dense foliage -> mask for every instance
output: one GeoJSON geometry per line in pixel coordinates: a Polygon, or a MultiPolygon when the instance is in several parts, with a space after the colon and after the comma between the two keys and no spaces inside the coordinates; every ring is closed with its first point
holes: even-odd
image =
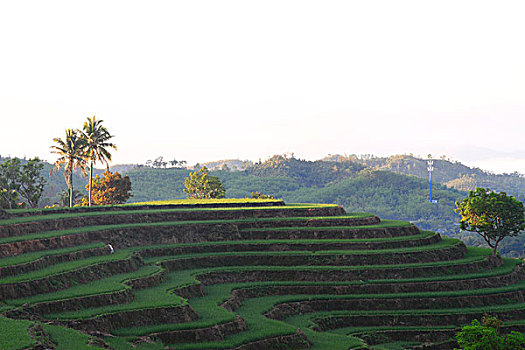
{"type": "Polygon", "coordinates": [[[26,205],[33,208],[37,207],[45,187],[46,180],[41,174],[44,166],[40,159],[36,157],[24,162],[17,158],[8,159],[0,164],[0,208],[16,208],[20,206],[20,200],[23,200],[22,206],[26,205]]]}
{"type": "Polygon", "coordinates": [[[187,194],[188,198],[195,199],[225,198],[225,191],[224,187],[218,177],[214,176],[210,176],[206,167],[200,168],[200,170],[190,173],[189,177],[185,179],[184,183],[185,187],[184,192],[188,193],[187,194]]]}
{"type": "Polygon", "coordinates": [[[461,331],[457,333],[456,337],[459,345],[463,350],[519,350],[525,348],[525,337],[521,333],[512,331],[510,334],[500,335],[499,332],[499,327],[501,326],[502,322],[495,317],[485,315],[481,322],[476,319],[472,321],[471,325],[464,326],[461,331]]]}
{"type": "MultiPolygon", "coordinates": [[[[128,176],[121,177],[123,176],[117,172],[113,173],[108,171],[103,174],[103,177],[96,175],[91,188],[92,192],[91,199],[92,203],[96,205],[106,205],[123,204],[132,196],[131,191],[131,182],[128,176]]],[[[83,202],[84,205],[88,205],[88,199],[84,197],[83,202]]],[[[86,185],[86,190],[89,191],[90,184],[86,185]]]]}

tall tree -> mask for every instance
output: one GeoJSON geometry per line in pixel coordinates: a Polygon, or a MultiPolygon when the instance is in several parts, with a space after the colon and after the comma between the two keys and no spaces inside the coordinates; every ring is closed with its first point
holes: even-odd
{"type": "Polygon", "coordinates": [[[19,177],[20,179],[20,169],[21,161],[17,158],[12,158],[6,160],[0,164],[0,207],[3,207],[11,209],[17,206],[17,203],[19,198],[20,184],[19,177]]]}
{"type": "Polygon", "coordinates": [[[86,142],[84,138],[80,136],[80,132],[77,130],[67,129],[65,139],[55,138],[52,140],[57,144],[52,146],[51,145],[52,153],[59,154],[59,158],[55,161],[54,166],[51,170],[50,175],[56,170],[64,167],[64,176],[70,192],[70,201],[69,206],[73,207],[73,173],[75,169],[79,169],[85,176],[87,174],[86,169],[87,165],[85,153],[86,146],[86,142]]]}
{"type": "Polygon", "coordinates": [[[88,195],[88,206],[92,205],[93,170],[95,163],[99,161],[106,164],[107,171],[109,171],[109,161],[111,161],[111,155],[108,150],[110,148],[117,149],[115,144],[107,142],[113,137],[102,124],[103,120],[96,120],[95,116],[87,119],[83,126],[82,135],[86,143],[86,158],[89,162],[89,172],[88,195]]]}
{"type": "Polygon", "coordinates": [[[515,236],[521,231],[525,229],[525,219],[524,204],[503,192],[498,193],[484,188],[477,188],[476,191],[470,191],[468,197],[460,201],[456,202],[457,209],[456,210],[461,216],[460,225],[461,229],[480,234],[481,236],[493,250],[493,256],[496,256],[498,244],[507,236],[515,236]]]}
{"type": "Polygon", "coordinates": [[[20,193],[27,201],[30,207],[36,208],[39,202],[43,192],[46,184],[46,179],[41,175],[44,165],[38,157],[32,158],[34,159],[29,159],[26,163],[22,165],[20,173],[20,193]]]}

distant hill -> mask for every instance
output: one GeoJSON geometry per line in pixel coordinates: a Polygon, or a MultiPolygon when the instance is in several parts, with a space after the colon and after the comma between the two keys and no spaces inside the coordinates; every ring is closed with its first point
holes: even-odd
{"type": "MultiPolygon", "coordinates": [[[[469,167],[459,162],[450,160],[443,156],[439,159],[433,159],[434,164],[433,180],[449,187],[464,191],[473,190],[478,187],[487,187],[499,191],[504,191],[512,195],[521,200],[525,200],[525,176],[516,172],[508,174],[496,174],[476,168],[469,167]]],[[[427,160],[409,155],[396,155],[388,157],[376,157],[372,155],[358,157],[353,155],[348,157],[339,155],[333,155],[322,159],[328,161],[336,161],[341,163],[350,162],[356,162],[368,168],[376,170],[387,170],[395,173],[414,176],[424,178],[428,178],[427,164],[427,160]]]]}

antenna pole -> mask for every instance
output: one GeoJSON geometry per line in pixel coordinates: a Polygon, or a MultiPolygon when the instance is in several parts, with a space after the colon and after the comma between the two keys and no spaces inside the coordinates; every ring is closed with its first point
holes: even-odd
{"type": "Polygon", "coordinates": [[[427,169],[429,173],[429,183],[430,193],[430,197],[429,199],[430,203],[437,203],[437,200],[433,200],[432,193],[432,173],[434,169],[433,164],[433,160],[429,159],[427,162],[428,165],[427,169]]]}

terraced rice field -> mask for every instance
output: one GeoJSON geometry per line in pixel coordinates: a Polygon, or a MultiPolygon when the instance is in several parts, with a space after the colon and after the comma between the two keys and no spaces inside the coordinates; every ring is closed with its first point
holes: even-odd
{"type": "Polygon", "coordinates": [[[501,318],[506,329],[525,331],[525,270],[520,260],[492,258],[488,250],[467,248],[460,241],[444,238],[433,232],[423,231],[407,222],[382,220],[371,214],[347,213],[337,205],[296,204],[288,205],[278,201],[229,201],[203,203],[171,202],[146,203],[125,206],[0,212],[0,349],[46,348],[55,349],[438,349],[454,349],[453,337],[459,327],[488,312],[501,318]]]}

